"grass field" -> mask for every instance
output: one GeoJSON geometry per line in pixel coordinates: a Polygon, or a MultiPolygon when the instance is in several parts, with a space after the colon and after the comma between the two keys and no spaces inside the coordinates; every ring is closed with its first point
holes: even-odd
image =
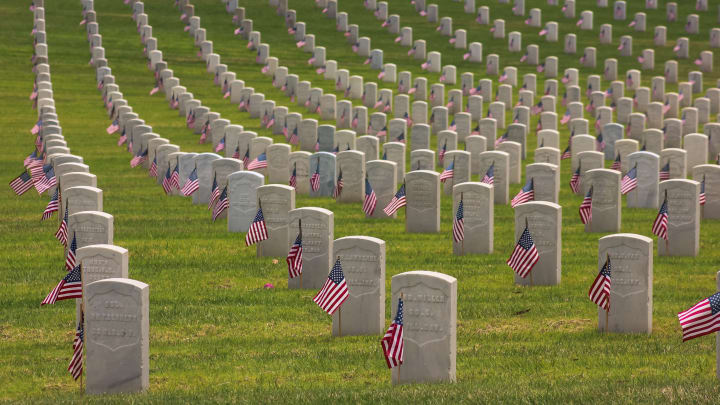
{"type": "MultiPolygon", "coordinates": [[[[455,384],[392,386],[380,349],[379,336],[331,338],[331,320],[311,301],[314,291],[288,290],[284,259],[255,258],[255,250],[244,247],[244,234],[228,234],[225,223],[212,223],[207,209],[180,198],[168,198],[143,170],[129,168],[130,157],[105,130],[109,123],[96,87],[81,19],[79,0],[46,1],[46,18],[55,103],[64,134],[72,153],[83,156],[104,192],[104,210],[114,216],[114,243],[130,251],[130,277],[150,284],[150,391],[139,395],[83,397],[66,370],[74,331],[74,305],[64,302],[40,309],[39,303],[63,275],[63,252],[53,236],[57,221],[38,221],[48,200],[32,192],[17,198],[6,185],[0,192],[0,234],[2,280],[0,293],[0,401],[33,403],[68,402],[196,403],[201,402],[489,402],[514,403],[717,402],[720,384],[715,376],[715,338],[706,337],[683,344],[676,314],[714,292],[720,225],[715,220],[702,222],[700,255],[695,258],[654,258],[653,335],[605,335],[597,331],[597,309],[585,294],[597,271],[597,234],[586,234],[576,213],[581,199],[569,192],[569,161],[563,161],[561,199],[563,210],[563,275],[560,287],[514,287],[512,271],[504,264],[514,245],[512,208],[495,206],[495,254],[455,257],[451,246],[451,199],[443,195],[441,234],[404,234],[404,213],[395,221],[365,220],[359,204],[337,204],[328,198],[297,197],[297,206],[320,206],[335,212],[335,236],[368,235],[387,241],[387,290],[392,274],[419,269],[443,272],[458,278],[457,380],[455,384]],[[262,288],[269,281],[277,288],[262,288]]],[[[211,145],[201,145],[160,95],[148,96],[155,80],[147,68],[130,9],[119,0],[95,1],[106,58],[129,105],[158,133],[186,151],[209,152],[211,145]]],[[[34,138],[29,132],[37,117],[27,98],[32,86],[29,1],[5,0],[0,6],[3,21],[0,48],[0,104],[3,146],[0,150],[0,167],[5,184],[20,173],[24,157],[31,152],[34,138]]],[[[624,21],[614,24],[615,45],[600,46],[596,41],[599,24],[611,20],[612,8],[596,11],[594,32],[578,32],[578,55],[562,54],[562,36],[575,30],[575,20],[562,19],[559,7],[548,7],[540,0],[528,1],[527,8],[543,6],[543,21],[560,21],[560,43],[546,43],[519,18],[510,16],[510,7],[491,0],[477,0],[477,5],[491,5],[491,18],[505,18],[507,31],[523,31],[524,44],[541,43],[541,56],[558,55],[561,69],[577,66],[584,46],[598,46],[598,69],[582,69],[582,87],[588,74],[602,74],[602,60],[617,56],[617,41],[622,34],[634,35],[634,58],[619,58],[619,73],[637,66],[636,58],[642,48],[655,48],[656,70],[643,73],[643,86],[663,71],[664,60],[673,58],[674,37],[687,36],[682,28],[690,7],[681,7],[679,21],[668,25],[668,47],[652,47],[652,27],[664,23],[664,3],[648,14],[648,33],[633,33],[624,21]]],[[[187,35],[171,0],[147,0],[144,6],[165,59],[182,84],[214,112],[263,136],[273,136],[222,97],[187,35]]],[[[194,0],[196,13],[223,62],[251,87],[293,111],[306,113],[272,86],[244,42],[232,34],[234,27],[220,0],[194,0]]],[[[271,51],[293,73],[342,98],[332,82],[322,81],[287,34],[283,21],[264,0],[240,0],[271,51]]],[[[330,58],[371,82],[376,76],[311,0],[289,2],[330,58]]],[[[385,56],[385,62],[421,76],[420,63],[408,56],[359,0],[341,0],[339,6],[385,56]]],[[[406,1],[390,1],[390,13],[401,15],[401,26],[412,26],[415,39],[427,39],[429,49],[443,52],[443,64],[456,64],[460,73],[473,70],[476,80],[484,77],[484,65],[471,65],[406,1]]],[[[453,16],[455,28],[468,28],[468,42],[482,41],[485,54],[498,53],[503,66],[518,66],[519,77],[535,69],[518,63],[520,55],[507,53],[507,41],[491,40],[487,27],[474,24],[474,15],[463,14],[461,2],[440,2],[440,16],[453,16]]],[[[622,231],[649,236],[655,210],[623,209],[622,231]]],[[[716,10],[700,13],[703,33],[691,37],[691,59],[708,47],[708,30],[716,21],[716,10]]],[[[680,78],[695,68],[691,60],[680,61],[680,78]]],[[[577,11],[594,8],[595,0],[578,0],[577,11]]],[[[642,2],[630,2],[628,16],[642,10],[642,2]]],[[[719,75],[705,74],[705,88],[713,86],[719,75]]],[[[565,145],[569,135],[563,127],[560,145],[565,145]]],[[[530,150],[536,147],[534,132],[528,138],[530,150]]],[[[438,82],[438,74],[429,74],[429,83],[438,82]]],[[[512,185],[513,196],[521,185],[512,185]]]]}

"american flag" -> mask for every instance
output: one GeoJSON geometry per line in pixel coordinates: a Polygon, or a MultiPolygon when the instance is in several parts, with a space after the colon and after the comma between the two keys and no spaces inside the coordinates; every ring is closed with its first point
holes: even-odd
{"type": "Polygon", "coordinates": [[[604,140],[602,132],[601,134],[600,132],[596,138],[596,147],[598,151],[604,151],[606,144],[604,140]]]}
{"type": "Polygon", "coordinates": [[[67,246],[67,228],[68,224],[69,208],[66,202],[66,208],[64,216],[55,235],[56,239],[60,241],[63,245],[67,246]]]}
{"type": "Polygon", "coordinates": [[[302,254],[303,250],[302,243],[302,231],[300,230],[296,239],[291,247],[286,260],[288,266],[289,276],[290,278],[294,278],[298,276],[302,273],[302,265],[303,267],[302,254]]]}
{"type": "Polygon", "coordinates": [[[605,263],[591,286],[588,295],[590,300],[606,311],[609,310],[610,304],[611,276],[611,264],[609,256],[608,256],[605,263]]]}
{"type": "Polygon", "coordinates": [[[443,164],[444,159],[447,148],[447,141],[446,139],[443,145],[443,146],[439,152],[439,160],[440,164],[443,164]]]}
{"type": "Polygon", "coordinates": [[[343,187],[342,169],[341,171],[340,169],[337,179],[333,192],[333,198],[337,199],[341,194],[343,187]]]}
{"type": "Polygon", "coordinates": [[[521,277],[525,279],[539,259],[539,255],[531,235],[526,224],[526,226],[511,256],[507,261],[507,264],[521,277]]]}
{"type": "Polygon", "coordinates": [[[311,176],[310,180],[311,190],[317,192],[319,189],[320,183],[319,166],[319,162],[318,160],[315,173],[311,176]]]}
{"type": "Polygon", "coordinates": [[[66,256],[65,267],[68,272],[75,268],[77,264],[76,262],[76,258],[77,242],[75,234],[73,234],[73,238],[69,248],[66,256]]]}
{"type": "Polygon", "coordinates": [[[147,160],[148,152],[147,148],[144,152],[138,150],[138,154],[133,157],[130,162],[130,168],[134,168],[143,163],[147,160]]]}
{"type": "Polygon", "coordinates": [[[244,155],[242,159],[243,165],[246,169],[250,161],[249,156],[249,146],[248,146],[244,155]]]}
{"type": "Polygon", "coordinates": [[[494,144],[495,146],[496,147],[509,139],[509,132],[506,131],[502,136],[495,140],[494,144]]]}
{"type": "Polygon", "coordinates": [[[39,160],[38,163],[29,167],[31,177],[34,184],[40,181],[43,177],[45,172],[51,168],[51,165],[43,165],[43,160],[39,160]]]}
{"type": "Polygon", "coordinates": [[[659,176],[659,180],[661,181],[670,179],[670,162],[668,161],[665,166],[664,166],[660,169],[659,176]]]}
{"type": "MultiPolygon", "coordinates": [[[[59,188],[56,188],[55,192],[53,196],[47,205],[42,215],[41,221],[52,217],[54,212],[58,211],[59,207],[59,188]]],[[[703,183],[703,189],[704,187],[704,181],[703,183]]]]}
{"type": "Polygon", "coordinates": [[[47,165],[51,167],[45,172],[44,176],[37,182],[35,184],[36,189],[39,194],[41,194],[44,192],[57,185],[57,179],[54,170],[51,165],[47,165]]]}
{"type": "Polygon", "coordinates": [[[667,195],[666,196],[653,224],[652,229],[652,233],[662,239],[668,240],[668,226],[667,228],[668,220],[667,195]]]}
{"type": "Polygon", "coordinates": [[[579,164],[578,167],[572,176],[569,184],[573,192],[577,194],[579,191],[580,182],[581,176],[581,168],[579,164]]]}
{"type": "Polygon", "coordinates": [[[701,205],[705,205],[706,201],[705,182],[705,176],[703,176],[703,179],[701,183],[701,187],[699,197],[699,204],[701,205]]]}
{"type": "Polygon", "coordinates": [[[152,177],[157,177],[157,156],[155,156],[149,170],[149,176],[152,177]]]}
{"type": "Polygon", "coordinates": [[[611,167],[612,170],[615,170],[620,171],[621,169],[621,157],[619,153],[618,153],[611,167]]]}
{"type": "Polygon", "coordinates": [[[494,161],[488,169],[481,182],[486,184],[493,185],[494,183],[494,161]]]}
{"type": "Polygon", "coordinates": [[[212,217],[213,223],[229,206],[229,202],[227,194],[227,187],[225,187],[219,197],[213,209],[212,217]]]}
{"type": "Polygon", "coordinates": [[[211,194],[209,199],[208,208],[209,210],[212,209],[215,203],[218,199],[220,196],[220,190],[217,182],[216,175],[215,175],[213,179],[213,182],[211,190],[211,194]]]}
{"type": "Polygon", "coordinates": [[[166,194],[168,194],[172,191],[171,176],[171,172],[169,164],[162,182],[162,186],[166,194]]]}
{"type": "Polygon", "coordinates": [[[240,156],[239,145],[238,145],[233,153],[232,158],[236,159],[240,159],[240,156]]]}
{"type": "Polygon", "coordinates": [[[79,266],[77,266],[64,277],[57,285],[46,297],[40,305],[53,304],[57,301],[62,300],[78,298],[82,298],[82,291],[81,270],[79,266]]]}
{"type": "Polygon", "coordinates": [[[579,213],[581,221],[584,225],[592,221],[592,205],[593,187],[591,186],[589,190],[579,208],[579,213]]]}
{"type": "Polygon", "coordinates": [[[38,157],[37,153],[37,149],[34,149],[33,152],[24,159],[24,163],[23,163],[26,168],[30,165],[37,161],[38,157]]]}
{"type": "Polygon", "coordinates": [[[217,153],[225,149],[226,143],[225,137],[223,135],[223,138],[219,141],[214,150],[215,150],[215,153],[217,153]]]}
{"type": "Polygon", "coordinates": [[[533,178],[530,178],[525,185],[521,190],[511,201],[511,207],[514,208],[518,205],[526,202],[534,200],[534,182],[533,178]]]}
{"type": "Polygon", "coordinates": [[[689,340],[715,332],[720,331],[720,291],[701,301],[689,309],[685,311],[678,313],[678,317],[682,328],[683,336],[683,341],[689,340]]]}
{"type": "Polygon", "coordinates": [[[571,157],[571,151],[570,146],[566,147],[566,148],[561,156],[561,160],[570,159],[571,157]]]}
{"type": "Polygon", "coordinates": [[[440,180],[443,184],[447,179],[452,179],[454,176],[454,165],[455,161],[453,160],[448,167],[444,169],[440,176],[440,180]]]}
{"type": "Polygon", "coordinates": [[[84,315],[81,315],[81,318],[77,326],[75,337],[73,343],[73,354],[70,362],[68,368],[68,370],[74,379],[76,380],[82,375],[83,369],[83,360],[82,362],[84,343],[84,315]]]}
{"type": "Polygon", "coordinates": [[[176,163],[175,168],[173,169],[171,177],[170,182],[171,187],[179,190],[180,189],[179,182],[179,163],[176,163]]]}
{"type": "Polygon", "coordinates": [[[127,136],[124,128],[123,130],[120,137],[119,137],[117,142],[117,146],[121,146],[122,145],[127,141],[127,136]]]}
{"type": "Polygon", "coordinates": [[[461,197],[456,213],[453,223],[453,238],[456,243],[458,243],[464,240],[464,207],[463,200],[461,197]]]}
{"type": "Polygon", "coordinates": [[[624,176],[621,182],[621,192],[623,195],[628,193],[633,190],[637,187],[637,166],[635,166],[624,176]]]}
{"type": "Polygon", "coordinates": [[[369,180],[366,176],[365,183],[365,195],[362,209],[367,216],[371,216],[373,214],[377,204],[377,198],[375,193],[369,182],[369,180]]]}
{"type": "Polygon", "coordinates": [[[292,144],[297,144],[298,142],[298,127],[296,126],[291,133],[291,135],[289,139],[289,143],[292,144]]]}
{"type": "Polygon", "coordinates": [[[258,211],[246,235],[245,243],[247,247],[258,242],[268,239],[268,234],[264,217],[262,210],[262,207],[259,207],[258,211]]]}
{"type": "Polygon", "coordinates": [[[401,207],[406,206],[407,202],[406,195],[406,190],[404,182],[393,198],[384,209],[386,215],[390,216],[397,212],[401,207]]]}
{"type": "Polygon", "coordinates": [[[396,316],[389,328],[381,340],[381,345],[388,368],[392,368],[401,365],[403,362],[404,350],[403,327],[403,303],[402,298],[399,298],[396,316]]]}
{"type": "Polygon", "coordinates": [[[289,180],[289,185],[294,188],[297,186],[297,175],[296,164],[294,164],[292,173],[289,180]]]}
{"type": "Polygon", "coordinates": [[[254,159],[250,163],[247,167],[247,170],[255,170],[265,168],[267,168],[268,164],[267,160],[267,156],[265,152],[264,152],[254,159]]]}
{"type": "Polygon", "coordinates": [[[199,189],[199,179],[197,173],[197,168],[194,168],[190,174],[185,184],[181,190],[182,196],[189,196],[199,189]]]}
{"type": "Polygon", "coordinates": [[[349,296],[348,289],[342,269],[339,257],[329,274],[328,279],[322,288],[312,300],[317,304],[327,313],[331,315],[340,307],[349,296]]]}

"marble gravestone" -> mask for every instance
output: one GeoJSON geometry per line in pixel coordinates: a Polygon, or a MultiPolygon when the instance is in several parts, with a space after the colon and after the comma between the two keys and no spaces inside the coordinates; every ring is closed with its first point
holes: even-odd
{"type": "Polygon", "coordinates": [[[195,167],[197,167],[197,173],[199,180],[199,188],[192,196],[193,200],[193,204],[208,204],[213,180],[213,172],[212,163],[213,161],[221,158],[221,156],[214,153],[200,153],[194,159],[195,167]]]}
{"type": "Polygon", "coordinates": [[[692,170],[692,179],[700,183],[704,182],[705,184],[706,203],[701,206],[701,219],[720,219],[720,166],[713,164],[705,164],[696,166],[692,170]]]}
{"type": "MultiPolygon", "coordinates": [[[[377,201],[377,205],[371,216],[373,218],[389,218],[383,210],[392,199],[398,189],[396,163],[390,161],[377,159],[366,162],[366,167],[367,179],[376,195],[377,201]]],[[[394,213],[390,218],[396,218],[398,213],[394,213]]]]}
{"type": "Polygon", "coordinates": [[[258,173],[250,171],[236,171],[226,176],[226,180],[228,193],[229,207],[226,211],[227,213],[227,228],[229,232],[247,232],[258,210],[257,201],[257,188],[264,184],[264,176],[258,173]]]}
{"type": "Polygon", "coordinates": [[[401,366],[392,368],[392,384],[432,382],[452,382],[456,381],[457,327],[457,279],[441,273],[420,270],[401,273],[392,277],[391,312],[391,320],[396,316],[398,300],[402,297],[404,304],[404,362],[401,366]]]}
{"type": "Polygon", "coordinates": [[[81,264],[83,288],[88,284],[102,279],[113,278],[128,278],[128,250],[119,246],[104,244],[93,244],[77,249],[76,254],[76,263],[81,264]]]}
{"type": "Polygon", "coordinates": [[[700,211],[699,201],[700,183],[693,180],[681,179],[672,179],[661,182],[659,187],[658,206],[662,205],[666,195],[667,197],[668,221],[667,226],[668,241],[658,240],[658,256],[695,256],[699,253],[700,211]]]}
{"type": "MultiPolygon", "coordinates": [[[[637,187],[627,194],[627,206],[635,208],[658,208],[659,178],[659,156],[651,152],[641,151],[627,154],[627,172],[637,165],[637,187]]],[[[623,169],[626,167],[624,164],[623,169]]]]}
{"type": "Polygon", "coordinates": [[[335,186],[336,178],[336,156],[329,152],[317,152],[310,157],[309,168],[309,172],[308,176],[310,177],[317,171],[319,174],[319,187],[317,191],[310,190],[310,196],[312,197],[331,196],[335,186]]]}
{"type": "Polygon", "coordinates": [[[336,177],[342,173],[343,187],[340,194],[337,199],[338,202],[363,202],[365,193],[365,157],[364,153],[354,150],[345,150],[337,154],[336,163],[337,163],[336,172],[336,177]]]}
{"type": "Polygon", "coordinates": [[[598,322],[600,330],[619,333],[641,333],[650,334],[652,330],[653,292],[653,240],[645,236],[625,233],[619,233],[600,238],[598,244],[598,269],[587,275],[588,279],[593,279],[605,263],[608,257],[610,258],[612,283],[610,293],[610,308],[608,315],[604,309],[598,307],[598,322]]]}
{"type": "Polygon", "coordinates": [[[258,256],[274,257],[286,257],[290,247],[289,219],[289,212],[295,208],[295,203],[296,193],[294,188],[287,185],[272,184],[258,186],[256,191],[258,202],[263,208],[263,213],[268,233],[268,239],[263,241],[259,242],[257,252],[258,256]]]}
{"type": "Polygon", "coordinates": [[[89,283],[85,288],[85,334],[84,347],[86,355],[85,367],[87,376],[86,393],[91,394],[140,392],[149,388],[149,286],[139,281],[121,278],[109,278],[89,283]]]}
{"type": "Polygon", "coordinates": [[[333,315],[332,332],[333,336],[362,335],[379,335],[383,333],[385,328],[385,253],[386,245],[383,240],[367,236],[349,236],[334,240],[332,258],[339,258],[348,288],[349,297],[333,315]]]}
{"type": "Polygon", "coordinates": [[[464,182],[454,185],[453,190],[453,213],[457,212],[459,202],[463,201],[464,240],[459,243],[453,240],[453,251],[455,255],[476,254],[489,254],[493,252],[494,214],[494,186],[478,182],[464,182]]]}
{"type": "Polygon", "coordinates": [[[66,189],[61,185],[63,193],[61,197],[62,201],[61,207],[59,207],[59,215],[64,215],[66,206],[67,207],[69,215],[84,211],[103,211],[103,190],[95,187],[83,186],[78,186],[66,188],[66,189]]]}
{"type": "Polygon", "coordinates": [[[78,248],[98,244],[113,244],[113,237],[114,233],[113,222],[113,216],[104,212],[94,211],[83,211],[68,216],[68,240],[71,241],[73,236],[76,237],[78,248]]]}
{"type": "Polygon", "coordinates": [[[585,227],[585,232],[619,232],[621,227],[621,214],[622,202],[620,192],[621,175],[619,171],[608,169],[599,168],[586,171],[582,176],[582,196],[586,196],[592,186],[593,189],[591,211],[592,219],[585,227]]]}
{"type": "Polygon", "coordinates": [[[519,285],[559,285],[561,280],[561,269],[562,237],[561,233],[562,221],[562,207],[555,203],[544,201],[531,201],[515,207],[515,242],[519,239],[525,228],[526,222],[539,254],[539,259],[528,276],[523,279],[513,272],[515,283],[519,285]]]}
{"type": "Polygon", "coordinates": [[[406,212],[406,231],[414,233],[431,233],[440,231],[440,186],[439,175],[437,172],[425,170],[417,170],[409,172],[405,175],[407,199],[406,212]]]}
{"type": "Polygon", "coordinates": [[[300,230],[299,226],[301,222],[302,230],[303,252],[303,266],[302,275],[288,280],[288,288],[293,289],[303,288],[318,290],[324,285],[335,259],[331,255],[333,251],[334,231],[334,213],[324,208],[312,207],[295,208],[289,212],[289,233],[288,246],[294,242],[300,230]]]}

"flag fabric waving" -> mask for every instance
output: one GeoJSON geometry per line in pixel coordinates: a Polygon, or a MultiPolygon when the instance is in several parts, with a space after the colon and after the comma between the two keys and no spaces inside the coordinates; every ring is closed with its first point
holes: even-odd
{"type": "Polygon", "coordinates": [[[212,217],[213,223],[229,206],[229,201],[227,193],[227,187],[225,187],[220,195],[217,200],[215,204],[213,210],[212,217]]]}
{"type": "Polygon", "coordinates": [[[635,189],[637,186],[637,166],[635,166],[624,176],[621,182],[621,193],[624,195],[635,189]]]}
{"type": "Polygon", "coordinates": [[[707,298],[701,301],[689,309],[685,311],[678,313],[678,317],[682,328],[683,336],[683,342],[715,332],[720,331],[720,291],[707,298]]]}
{"type": "Polygon", "coordinates": [[[246,235],[246,246],[249,246],[258,242],[268,239],[268,235],[265,221],[262,209],[262,207],[259,207],[258,211],[246,235]]]}
{"type": "Polygon", "coordinates": [[[620,171],[621,169],[621,157],[619,153],[618,153],[615,160],[612,164],[611,169],[614,170],[620,171]]]}
{"type": "Polygon", "coordinates": [[[290,278],[294,278],[300,275],[302,272],[303,265],[302,256],[303,249],[302,244],[302,231],[300,230],[296,239],[291,247],[286,260],[288,266],[289,276],[290,278]]]}
{"type": "Polygon", "coordinates": [[[319,162],[318,160],[315,172],[313,174],[310,179],[310,183],[312,191],[317,192],[319,189],[320,183],[319,166],[319,162]]]}
{"type": "Polygon", "coordinates": [[[443,183],[448,179],[452,179],[454,176],[454,159],[447,168],[446,167],[442,173],[441,172],[440,179],[441,183],[443,183]]]}
{"type": "Polygon", "coordinates": [[[210,198],[209,200],[208,207],[209,211],[213,207],[215,203],[220,196],[220,190],[217,181],[216,174],[213,179],[210,198]]]}
{"type": "Polygon", "coordinates": [[[464,205],[462,197],[459,203],[453,223],[453,240],[458,243],[464,240],[464,205]]]}
{"type": "Polygon", "coordinates": [[[269,167],[268,166],[267,160],[267,156],[265,152],[264,152],[254,159],[250,163],[247,167],[247,170],[255,170],[265,168],[269,167]]]}
{"type": "Polygon", "coordinates": [[[507,264],[521,277],[525,279],[539,259],[539,254],[527,226],[526,226],[511,256],[507,261],[507,264]]]}
{"type": "Polygon", "coordinates": [[[155,156],[152,163],[150,168],[149,169],[149,176],[152,177],[157,177],[157,156],[155,156]]]}
{"type": "Polygon", "coordinates": [[[333,192],[333,198],[337,199],[341,194],[343,186],[342,171],[340,169],[337,179],[333,192]]]}
{"type": "Polygon", "coordinates": [[[175,189],[180,190],[179,181],[179,163],[176,163],[175,167],[172,172],[172,174],[170,180],[170,186],[175,189]]]}
{"type": "Polygon", "coordinates": [[[384,209],[386,215],[390,216],[397,212],[401,207],[406,206],[407,202],[406,195],[406,190],[404,182],[400,189],[396,193],[393,198],[384,209]]]}
{"type": "Polygon", "coordinates": [[[661,181],[670,179],[670,165],[669,161],[660,169],[659,176],[659,180],[661,181]]]}
{"type": "Polygon", "coordinates": [[[148,152],[146,148],[145,152],[139,151],[138,154],[133,157],[130,162],[130,168],[134,168],[143,163],[147,160],[148,152]]]}
{"type": "Polygon", "coordinates": [[[578,167],[572,176],[569,184],[573,193],[577,194],[579,191],[581,175],[581,168],[579,164],[578,167]]]}
{"type": "Polygon", "coordinates": [[[19,196],[23,194],[32,188],[34,184],[31,177],[27,172],[23,172],[9,183],[10,186],[15,193],[15,194],[19,196]]]}
{"type": "Polygon", "coordinates": [[[181,192],[184,196],[190,196],[199,189],[199,179],[197,173],[197,168],[194,168],[190,174],[184,186],[182,187],[181,192]]]}
{"type": "Polygon", "coordinates": [[[327,281],[322,288],[312,300],[317,304],[327,313],[331,316],[345,301],[349,295],[345,278],[342,269],[340,259],[338,258],[329,274],[327,281]]]}
{"type": "Polygon", "coordinates": [[[170,193],[172,191],[171,180],[171,172],[169,164],[168,167],[166,171],[166,173],[163,179],[162,184],[163,189],[166,195],[170,193]]]}
{"type": "Polygon", "coordinates": [[[293,170],[289,180],[289,185],[294,188],[296,188],[297,184],[297,176],[296,163],[293,167],[293,170]]]}
{"type": "Polygon", "coordinates": [[[59,188],[56,188],[55,192],[53,196],[47,205],[42,215],[41,221],[52,217],[54,212],[58,211],[59,207],[59,188]]]}
{"type": "Polygon", "coordinates": [[[668,239],[668,215],[667,200],[667,196],[666,196],[660,209],[653,224],[652,229],[652,233],[657,236],[667,241],[668,239]]]}
{"type": "Polygon", "coordinates": [[[81,318],[77,326],[75,337],[73,343],[73,353],[68,369],[75,381],[82,375],[83,369],[83,364],[82,357],[83,359],[84,337],[84,315],[81,315],[81,318]]]}
{"type": "Polygon", "coordinates": [[[371,186],[367,177],[366,176],[365,183],[365,194],[362,208],[367,217],[373,214],[377,204],[377,199],[376,194],[371,186]]]}
{"type": "Polygon", "coordinates": [[[67,247],[67,228],[68,224],[69,208],[66,202],[66,208],[64,216],[55,235],[56,239],[61,243],[67,247]]]}
{"type": "Polygon", "coordinates": [[[588,293],[589,299],[605,311],[609,310],[610,304],[611,276],[611,264],[609,256],[608,256],[605,263],[591,286],[588,293]]]}
{"type": "Polygon", "coordinates": [[[592,205],[593,187],[591,186],[589,190],[579,208],[579,213],[582,224],[589,224],[592,220],[592,205]]]}
{"type": "Polygon", "coordinates": [[[82,298],[82,290],[81,271],[79,266],[77,266],[64,277],[58,284],[46,297],[40,305],[53,304],[57,301],[76,298],[82,298]]]}
{"type": "Polygon", "coordinates": [[[561,160],[570,159],[571,157],[571,153],[570,146],[568,146],[564,151],[562,155],[561,156],[561,160]]]}
{"type": "Polygon", "coordinates": [[[399,298],[396,312],[396,316],[390,326],[381,340],[381,345],[388,368],[392,368],[401,365],[403,362],[404,350],[403,327],[403,303],[402,298],[399,298]]]}
{"type": "Polygon", "coordinates": [[[701,183],[701,187],[699,197],[699,204],[702,205],[700,206],[705,205],[706,201],[705,182],[705,176],[703,176],[703,179],[701,183]]]}
{"type": "Polygon", "coordinates": [[[494,161],[488,169],[481,182],[486,184],[493,185],[494,183],[494,161]]]}
{"type": "Polygon", "coordinates": [[[76,259],[77,242],[75,234],[73,234],[73,238],[71,243],[68,249],[67,255],[66,256],[65,267],[67,271],[71,271],[73,269],[77,266],[76,259]]]}
{"type": "Polygon", "coordinates": [[[534,182],[532,177],[526,183],[526,184],[521,190],[511,201],[511,207],[514,208],[518,205],[526,202],[534,200],[534,182]]]}

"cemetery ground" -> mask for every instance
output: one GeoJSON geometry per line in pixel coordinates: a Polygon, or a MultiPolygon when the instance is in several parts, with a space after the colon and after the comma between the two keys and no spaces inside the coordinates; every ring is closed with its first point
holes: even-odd
{"type": "MultiPolygon", "coordinates": [[[[53,237],[58,217],[39,222],[48,199],[31,192],[17,198],[7,186],[0,193],[0,381],[0,401],[37,403],[82,401],[155,403],[220,402],[535,402],[716,402],[720,389],[715,373],[715,339],[710,337],[683,343],[676,314],[714,292],[720,242],[720,223],[702,220],[699,257],[653,257],[653,330],[651,335],[602,334],[597,327],[597,306],[587,299],[587,291],[597,273],[597,241],[603,234],[586,233],[576,213],[582,198],[571,193],[569,161],[562,161],[560,202],[563,208],[562,241],[562,281],[559,286],[526,288],[513,285],[513,272],[505,263],[515,244],[513,211],[508,205],[495,207],[494,254],[456,257],[452,252],[452,200],[442,195],[442,232],[435,234],[407,234],[402,209],[396,220],[365,220],[360,203],[340,204],[331,199],[297,195],[296,207],[315,206],[335,211],[335,238],[365,234],[387,242],[386,291],[392,275],[411,270],[434,270],[458,279],[457,382],[452,384],[414,384],[392,387],[379,344],[380,336],[332,338],[331,319],[312,302],[315,290],[288,290],[285,258],[256,258],[255,249],[245,247],[244,234],[228,233],[224,220],[213,224],[207,208],[183,198],[167,197],[145,170],[129,168],[129,156],[104,129],[109,125],[89,59],[78,0],[46,1],[49,53],[57,112],[69,147],[91,167],[104,194],[104,210],[114,216],[114,244],[130,250],[129,277],[150,284],[150,389],[143,394],[81,397],[78,385],[66,372],[75,325],[74,305],[65,301],[42,309],[39,304],[63,273],[63,249],[53,237]]],[[[31,151],[34,138],[28,131],[38,116],[28,100],[33,78],[30,65],[32,16],[26,0],[6,0],[0,5],[3,39],[0,43],[0,106],[2,129],[0,168],[6,184],[22,170],[22,161],[31,151]]],[[[129,8],[120,1],[95,1],[107,59],[126,98],[156,132],[187,151],[210,152],[213,145],[201,144],[161,95],[148,96],[155,81],[147,66],[129,8]]],[[[168,66],[203,103],[249,130],[282,141],[221,97],[169,0],[144,2],[168,66]]],[[[194,0],[193,4],[224,62],[248,84],[278,102],[290,106],[290,101],[261,74],[252,52],[232,32],[234,27],[219,0],[194,0]]],[[[274,55],[302,79],[335,94],[334,83],[321,80],[287,34],[283,21],[264,0],[241,0],[274,55]]],[[[376,76],[350,48],[332,20],[323,17],[313,1],[289,1],[331,58],[372,82],[376,76]]],[[[436,83],[440,75],[424,73],[358,0],[339,2],[376,48],[385,49],[385,60],[436,83]]],[[[484,79],[484,65],[472,65],[404,1],[392,1],[392,11],[414,28],[414,37],[428,39],[428,49],[443,52],[443,61],[484,79]]],[[[470,40],[483,40],[486,53],[498,53],[503,66],[518,66],[520,76],[536,69],[518,62],[520,55],[507,53],[506,40],[492,42],[487,30],[462,11],[462,3],[441,2],[441,13],[457,21],[456,28],[468,28],[470,40]]],[[[623,208],[622,232],[649,235],[656,210],[623,208]]],[[[563,55],[561,43],[541,43],[541,56],[558,55],[561,69],[578,66],[578,55],[563,55]]],[[[508,31],[538,34],[510,15],[510,6],[493,8],[493,18],[506,18],[508,31]]],[[[671,58],[671,46],[656,50],[656,70],[643,73],[643,79],[662,74],[662,61],[671,58]]],[[[562,21],[561,34],[574,27],[555,7],[543,12],[543,21],[562,21]]],[[[651,46],[652,32],[634,35],[636,50],[651,46]]],[[[578,49],[597,44],[595,32],[578,35],[578,49]]],[[[616,46],[599,46],[598,61],[617,56],[616,46]]],[[[704,36],[693,41],[691,56],[708,47],[704,36]]],[[[634,58],[619,58],[619,73],[635,65],[634,58]]],[[[648,27],[661,24],[661,13],[648,14],[648,27]]],[[[680,35],[683,21],[668,25],[668,32],[680,35]]],[[[596,1],[578,0],[578,10],[589,9],[596,1]]],[[[617,26],[613,37],[631,33],[626,25],[617,26]]],[[[600,74],[601,69],[581,69],[581,84],[589,73],[600,74]]],[[[705,77],[705,86],[712,86],[717,78],[716,72],[705,77]]],[[[537,145],[533,130],[527,138],[531,152],[537,145]]],[[[687,77],[690,62],[681,64],[679,77],[687,77]]],[[[386,299],[386,326],[390,321],[390,295],[386,299]]],[[[560,145],[566,145],[569,134],[563,126],[560,145]]],[[[640,3],[630,6],[629,15],[640,10],[640,3]]],[[[513,184],[509,195],[514,195],[522,185],[513,184]]]]}

